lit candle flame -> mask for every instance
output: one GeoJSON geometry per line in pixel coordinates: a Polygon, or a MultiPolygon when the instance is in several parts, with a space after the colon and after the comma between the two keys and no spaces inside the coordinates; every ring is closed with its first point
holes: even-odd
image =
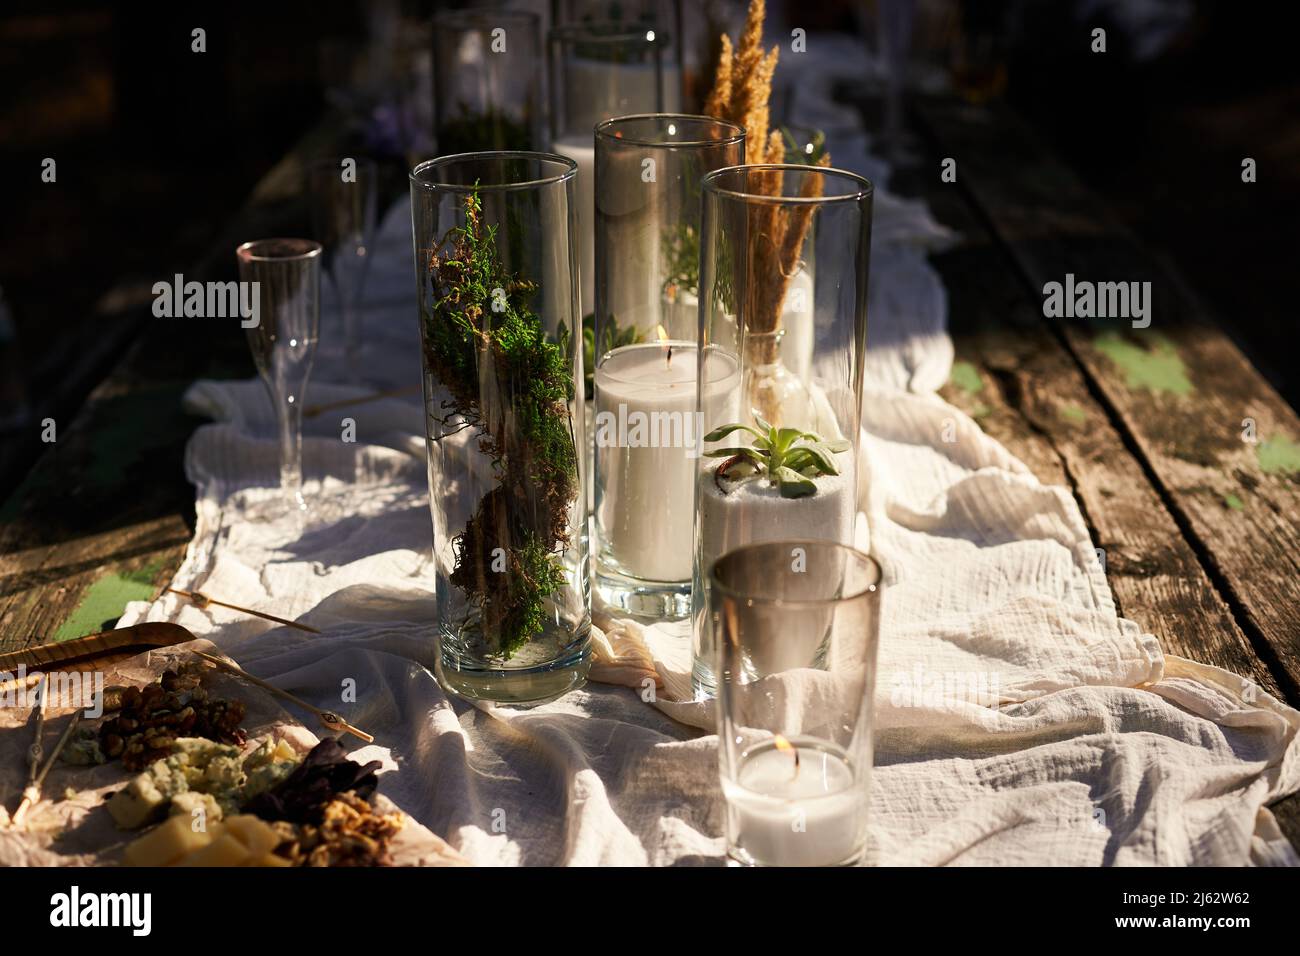
{"type": "Polygon", "coordinates": [[[671,365],[672,353],[672,348],[669,342],[669,335],[661,324],[656,326],[656,330],[659,341],[665,345],[666,364],[671,365]]]}
{"type": "Polygon", "coordinates": [[[794,770],[796,776],[798,774],[800,767],[799,750],[793,745],[782,735],[776,734],[774,740],[774,745],[777,750],[783,752],[790,752],[794,760],[794,770]]]}

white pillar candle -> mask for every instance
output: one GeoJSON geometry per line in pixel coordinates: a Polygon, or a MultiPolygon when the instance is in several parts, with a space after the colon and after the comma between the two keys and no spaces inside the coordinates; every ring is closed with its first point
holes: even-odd
{"type": "Polygon", "coordinates": [[[594,375],[596,415],[595,454],[597,532],[601,558],[626,576],[653,582],[682,582],[691,579],[695,476],[701,467],[702,421],[733,420],[740,382],[739,364],[733,356],[711,349],[705,353],[703,419],[696,415],[697,346],[691,342],[672,341],[628,346],[611,351],[603,358],[594,375]]]}
{"type": "Polygon", "coordinates": [[[564,125],[571,130],[589,130],[599,123],[611,117],[653,112],[677,112],[680,108],[680,72],[676,66],[665,64],[662,69],[663,106],[661,110],[655,88],[655,67],[653,63],[621,63],[572,56],[565,64],[564,125]]]}
{"type": "Polygon", "coordinates": [[[789,750],[768,745],[742,758],[734,781],[722,780],[728,815],[729,843],[758,864],[777,866],[827,866],[853,861],[861,852],[865,843],[866,786],[856,780],[848,762],[811,739],[794,739],[789,750]]]}

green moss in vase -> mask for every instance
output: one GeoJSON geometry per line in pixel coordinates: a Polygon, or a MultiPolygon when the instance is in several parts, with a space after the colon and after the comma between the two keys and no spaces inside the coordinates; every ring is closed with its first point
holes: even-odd
{"type": "Polygon", "coordinates": [[[569,514],[578,496],[576,445],[569,408],[572,392],[572,375],[564,343],[548,341],[540,317],[528,306],[537,289],[532,282],[507,274],[501,265],[495,227],[483,225],[479,195],[471,193],[465,199],[465,226],[451,229],[428,264],[433,306],[423,317],[426,368],[448,392],[440,421],[447,435],[469,427],[477,432],[477,450],[491,461],[497,487],[486,495],[451,545],[456,561],[449,579],[479,611],[483,640],[506,659],[544,629],[548,598],[566,585],[566,572],[559,559],[570,543],[569,514]]]}

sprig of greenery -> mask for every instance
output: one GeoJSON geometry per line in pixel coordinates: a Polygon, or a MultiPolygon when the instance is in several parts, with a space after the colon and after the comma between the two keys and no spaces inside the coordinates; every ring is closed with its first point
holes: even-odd
{"type": "Polygon", "coordinates": [[[813,130],[811,142],[802,144],[797,140],[791,130],[787,127],[781,127],[780,131],[785,152],[785,162],[794,164],[817,165],[826,152],[825,135],[821,130],[813,130]],[[811,152],[805,150],[809,144],[813,147],[811,152]]]}
{"type": "Polygon", "coordinates": [[[663,291],[669,292],[670,287],[675,287],[675,294],[679,295],[684,291],[698,296],[699,290],[699,264],[700,244],[699,235],[695,227],[688,223],[680,222],[666,229],[661,237],[661,254],[665,263],[663,291]]]}
{"type": "MultiPolygon", "coordinates": [[[[645,337],[637,326],[621,327],[612,313],[604,324],[604,341],[598,350],[596,341],[594,313],[588,313],[582,319],[582,341],[586,400],[591,401],[594,397],[594,371],[599,358],[613,349],[643,342],[645,337]]],[[[561,323],[556,340],[566,355],[570,347],[570,332],[566,324],[561,323]]]]}
{"type": "Polygon", "coordinates": [[[719,427],[703,437],[705,442],[716,442],[738,431],[748,432],[754,439],[754,445],[722,448],[707,452],[706,457],[732,459],[719,467],[729,469],[738,464],[765,475],[774,486],[779,486],[782,497],[795,498],[812,495],[817,490],[813,478],[822,475],[839,475],[835,455],[850,450],[851,444],[845,439],[827,440],[815,433],[793,428],[778,428],[755,416],[759,429],[740,423],[733,423],[719,427]]]}

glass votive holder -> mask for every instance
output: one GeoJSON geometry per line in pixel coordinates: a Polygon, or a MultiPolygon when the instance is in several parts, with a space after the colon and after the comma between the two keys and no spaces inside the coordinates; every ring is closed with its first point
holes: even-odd
{"type": "Polygon", "coordinates": [[[474,9],[438,12],[433,19],[435,129],[436,148],[440,156],[493,150],[524,151],[543,148],[545,137],[540,20],[530,11],[474,9]]]}
{"type": "Polygon", "coordinates": [[[872,186],[852,173],[820,167],[784,164],[743,166],[718,170],[704,176],[700,274],[700,347],[735,357],[743,378],[735,409],[699,404],[706,447],[696,482],[695,551],[692,598],[694,654],[693,681],[697,697],[713,694],[711,630],[702,619],[708,605],[708,569],[717,556],[752,543],[801,537],[852,544],[856,530],[859,429],[862,398],[872,186]]]}
{"type": "Polygon", "coordinates": [[[662,78],[666,48],[653,31],[631,30],[622,22],[606,21],[564,26],[552,30],[549,37],[552,149],[577,163],[579,266],[582,293],[580,307],[583,315],[594,314],[595,250],[595,126],[617,116],[662,112],[662,78]]]}
{"type": "Polygon", "coordinates": [[[681,111],[683,103],[683,84],[684,16],[681,0],[555,0],[553,23],[554,28],[587,27],[598,23],[625,33],[637,33],[655,44],[660,53],[660,68],[658,72],[662,101],[658,109],[670,112],[681,111]]]}
{"type": "Polygon", "coordinates": [[[700,182],[706,172],[741,160],[745,133],[739,126],[712,118],[677,114],[651,114],[614,118],[596,127],[596,313],[594,327],[594,525],[597,548],[594,570],[596,591],[607,604],[650,619],[683,619],[689,616],[695,481],[702,446],[696,382],[714,418],[727,417],[740,394],[740,366],[736,356],[696,348],[700,182]]]}
{"type": "Polygon", "coordinates": [[[720,557],[710,571],[710,627],[715,633],[720,777],[726,805],[726,838],[729,861],[742,865],[793,866],[851,865],[860,862],[865,852],[873,751],[873,706],[882,571],[872,558],[853,548],[823,541],[783,541],[747,546],[720,557]]]}

